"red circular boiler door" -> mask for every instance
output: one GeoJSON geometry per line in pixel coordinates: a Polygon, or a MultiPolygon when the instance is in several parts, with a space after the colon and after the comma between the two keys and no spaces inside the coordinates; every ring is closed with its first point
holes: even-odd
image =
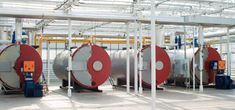
{"type": "MultiPolygon", "coordinates": [[[[215,60],[219,61],[217,60],[221,60],[220,54],[216,51],[217,50],[211,47],[205,47],[207,48],[203,48],[204,54],[204,56],[206,56],[205,60],[204,58],[204,62],[203,66],[204,70],[202,74],[203,74],[202,79],[203,77],[203,84],[209,84],[214,82],[215,75],[213,71],[213,70],[210,69],[210,62],[215,60]]],[[[199,82],[200,80],[200,72],[199,68],[196,68],[195,75],[196,80],[199,82]]],[[[199,48],[195,54],[195,59],[197,59],[198,61],[194,63],[200,64],[199,63],[199,59],[200,50],[199,48]]],[[[191,61],[191,66],[192,68],[193,61],[191,61]]],[[[191,75],[193,74],[192,71],[193,71],[191,67],[191,75]]]]}
{"type": "Polygon", "coordinates": [[[105,50],[103,48],[93,44],[84,44],[73,53],[72,58],[73,56],[73,61],[71,62],[76,62],[80,64],[80,65],[77,66],[86,65],[86,72],[72,71],[72,77],[75,82],[79,85],[85,88],[91,89],[96,88],[102,84],[107,80],[110,75],[111,71],[111,60],[109,56],[105,50]],[[86,58],[88,59],[84,62],[81,62],[84,60],[81,58],[86,58]],[[86,54],[81,54],[84,53],[88,53],[88,55],[86,54]],[[89,52],[85,52],[88,50],[89,50],[89,52]],[[85,56],[86,55],[88,56],[85,56]],[[78,61],[75,61],[76,60],[78,61]]]}
{"type": "MultiPolygon", "coordinates": [[[[163,84],[162,83],[166,80],[167,80],[168,77],[170,73],[171,66],[171,62],[169,57],[165,50],[157,46],[156,47],[156,75],[156,79],[157,85],[163,84]]],[[[143,61],[146,62],[145,65],[148,66],[144,69],[143,74],[143,79],[142,79],[144,84],[147,86],[151,86],[151,50],[150,46],[147,46],[147,47],[143,49],[143,61]]]]}
{"type": "Polygon", "coordinates": [[[20,55],[17,59],[15,64],[15,68],[16,72],[20,77],[21,81],[24,81],[24,74],[21,70],[22,67],[23,69],[23,65],[24,61],[34,61],[35,67],[35,72],[33,72],[33,79],[36,83],[40,77],[42,73],[42,61],[41,57],[37,51],[32,47],[28,45],[22,44],[20,44],[20,55]]]}

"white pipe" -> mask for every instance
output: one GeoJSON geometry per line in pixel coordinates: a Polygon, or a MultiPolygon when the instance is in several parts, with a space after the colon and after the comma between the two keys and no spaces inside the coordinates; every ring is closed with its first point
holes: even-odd
{"type": "Polygon", "coordinates": [[[155,103],[156,99],[156,56],[155,58],[156,54],[156,50],[155,48],[156,42],[156,35],[155,37],[156,31],[155,33],[156,29],[155,24],[156,26],[155,19],[155,0],[151,0],[151,90],[152,102],[151,100],[152,104],[152,110],[155,110],[156,108],[156,101],[155,103]]]}
{"type": "Polygon", "coordinates": [[[226,41],[227,50],[226,48],[227,52],[227,75],[231,76],[231,57],[230,44],[230,31],[229,33],[230,29],[228,27],[227,30],[227,34],[226,32],[227,39],[227,43],[226,41]]]}
{"type": "Polygon", "coordinates": [[[9,40],[0,40],[0,44],[7,44],[12,42],[9,40]]]}
{"type": "Polygon", "coordinates": [[[47,42],[47,84],[50,85],[50,42],[47,42]]]}
{"type": "Polygon", "coordinates": [[[201,26],[199,26],[199,31],[200,45],[200,57],[199,55],[200,59],[199,57],[200,63],[200,82],[199,91],[202,92],[203,92],[203,84],[202,80],[203,80],[202,76],[203,72],[203,50],[202,52],[203,48],[203,44],[204,46],[203,42],[204,44],[203,33],[203,27],[201,26]]]}
{"type": "Polygon", "coordinates": [[[135,19],[134,24],[134,28],[135,26],[134,33],[134,61],[135,59],[134,64],[134,89],[136,96],[138,93],[138,60],[137,53],[138,55],[137,48],[137,22],[135,19]]]}
{"type": "MultiPolygon", "coordinates": [[[[207,33],[203,36],[206,38],[219,37],[226,36],[227,34],[227,32],[225,31],[222,31],[218,32],[213,32],[207,33]]],[[[233,30],[230,30],[230,35],[234,35],[235,33],[235,29],[231,29],[233,30]]]]}
{"type": "MultiPolygon", "coordinates": [[[[223,47],[221,42],[220,44],[220,55],[222,55],[223,50],[222,46],[223,47]]],[[[220,41],[222,41],[222,37],[220,37],[220,41]]]]}
{"type": "Polygon", "coordinates": [[[187,57],[186,54],[186,27],[184,25],[184,57],[185,61],[187,57]]]}
{"type": "Polygon", "coordinates": [[[142,82],[142,75],[143,65],[143,61],[142,52],[141,51],[143,46],[142,39],[143,35],[142,37],[142,25],[140,21],[139,24],[139,40],[140,44],[139,51],[139,94],[142,94],[143,93],[142,82]]]}
{"type": "Polygon", "coordinates": [[[29,45],[34,45],[34,40],[35,32],[33,31],[29,31],[29,45]]]}
{"type": "MultiPolygon", "coordinates": [[[[196,83],[195,82],[195,55],[193,55],[193,91],[195,91],[195,87],[196,83]]],[[[195,34],[196,30],[195,32],[196,28],[194,26],[193,31],[193,54],[195,51],[195,39],[194,41],[195,37],[195,34]]]]}
{"type": "Polygon", "coordinates": [[[16,18],[15,21],[15,32],[16,38],[16,42],[21,42],[22,36],[22,30],[23,24],[22,19],[18,18],[16,18]]]}
{"type": "Polygon", "coordinates": [[[72,96],[71,89],[71,77],[72,63],[72,59],[71,54],[72,52],[70,48],[72,47],[72,31],[71,33],[72,29],[71,19],[68,19],[68,26],[69,24],[68,31],[68,40],[69,40],[68,44],[68,48],[70,52],[70,54],[68,58],[68,92],[67,90],[68,94],[67,92],[68,97],[71,97],[72,96]]]}
{"type": "Polygon", "coordinates": [[[160,46],[161,48],[164,44],[164,37],[163,28],[162,30],[160,25],[159,24],[156,28],[156,37],[159,39],[156,39],[156,45],[160,46]]]}
{"type": "MultiPolygon", "coordinates": [[[[183,34],[184,38],[184,61],[186,65],[188,62],[187,60],[186,47],[186,28],[184,25],[184,36],[183,34]]],[[[187,75],[187,77],[185,81],[187,84],[189,82],[190,84],[190,72],[186,71],[185,71],[187,75]]],[[[187,65],[187,66],[188,66],[189,65],[187,65]]],[[[189,70],[189,69],[188,68],[188,70],[189,70]]],[[[187,86],[186,87],[187,89],[187,86]]]]}
{"type": "Polygon", "coordinates": [[[33,37],[33,35],[32,31],[28,31],[28,43],[29,45],[33,45],[32,39],[33,37]]]}
{"type": "Polygon", "coordinates": [[[126,84],[127,88],[126,89],[127,93],[130,93],[130,36],[129,27],[129,23],[126,23],[126,27],[127,37],[127,46],[126,44],[127,52],[127,58],[126,56],[127,60],[126,58],[127,61],[126,66],[127,66],[126,73],[126,77],[127,75],[126,80],[126,84]]]}
{"type": "MultiPolygon", "coordinates": [[[[40,36],[41,38],[43,35],[43,27],[41,27],[40,36]]],[[[43,80],[43,76],[41,74],[40,81],[41,83],[43,80]]],[[[40,42],[40,40],[37,40],[38,43],[37,44],[41,43],[40,42]]],[[[41,46],[41,48],[42,48],[42,47],[41,46]]],[[[41,53],[42,53],[42,52],[41,51],[41,53]]]]}

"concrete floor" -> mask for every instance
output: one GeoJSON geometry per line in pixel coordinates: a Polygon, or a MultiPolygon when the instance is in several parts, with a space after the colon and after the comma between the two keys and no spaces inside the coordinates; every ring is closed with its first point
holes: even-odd
{"type": "MultiPolygon", "coordinates": [[[[125,89],[121,88],[117,89],[112,89],[112,87],[107,85],[108,86],[103,86],[99,89],[103,89],[103,93],[84,92],[84,93],[72,93],[73,96],[70,100],[66,95],[66,91],[59,89],[58,85],[53,85],[55,86],[50,86],[50,94],[42,98],[26,98],[21,95],[0,95],[0,110],[151,110],[150,101],[150,91],[146,90],[142,96],[136,96],[132,94],[126,94],[125,89]]],[[[156,101],[158,110],[235,110],[235,90],[216,90],[212,88],[205,88],[203,93],[196,92],[192,92],[192,90],[188,90],[184,88],[166,87],[163,91],[161,90],[157,91],[157,99],[156,101]]]]}

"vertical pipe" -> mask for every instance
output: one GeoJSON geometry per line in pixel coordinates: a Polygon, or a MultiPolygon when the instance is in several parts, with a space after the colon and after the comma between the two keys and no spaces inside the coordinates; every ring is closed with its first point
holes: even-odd
{"type": "MultiPolygon", "coordinates": [[[[195,91],[195,55],[193,55],[193,91],[195,91]]],[[[195,31],[196,33],[195,29],[196,30],[194,26],[193,29],[193,54],[195,51],[195,42],[194,38],[195,40],[195,34],[196,36],[195,31]]]]}
{"type": "MultiPolygon", "coordinates": [[[[184,38],[184,62],[187,66],[187,61],[186,48],[187,44],[186,46],[186,28],[184,24],[184,36],[183,34],[184,38]]],[[[187,76],[186,81],[184,81],[188,84],[188,80],[190,84],[190,73],[189,72],[185,70],[185,72],[187,76]]],[[[185,87],[187,88],[188,85],[185,87]]]]}
{"type": "Polygon", "coordinates": [[[156,50],[155,48],[156,42],[155,44],[156,40],[155,36],[156,32],[155,34],[156,29],[155,24],[156,26],[155,19],[155,0],[151,0],[151,90],[152,102],[151,100],[152,104],[152,110],[155,110],[156,106],[155,99],[156,101],[156,66],[155,68],[156,64],[156,56],[155,58],[156,54],[156,50]]]}
{"type": "Polygon", "coordinates": [[[13,33],[15,30],[15,25],[12,25],[10,31],[10,37],[11,43],[13,40],[13,33]]]}
{"type": "Polygon", "coordinates": [[[31,31],[30,33],[32,34],[29,36],[30,42],[29,40],[30,44],[30,45],[34,45],[35,37],[34,38],[35,34],[35,31],[31,31]]]}
{"type": "Polygon", "coordinates": [[[68,44],[68,48],[70,52],[70,54],[68,58],[68,92],[67,90],[68,94],[67,92],[68,97],[71,97],[72,96],[71,91],[71,77],[72,63],[71,53],[72,39],[72,31],[71,33],[72,30],[71,19],[68,19],[68,27],[69,25],[68,30],[68,42],[69,40],[68,44]]]}
{"type": "Polygon", "coordinates": [[[38,48],[40,56],[42,56],[42,45],[43,41],[42,43],[43,31],[43,26],[41,29],[39,44],[39,48],[38,48]]]}
{"type": "Polygon", "coordinates": [[[135,19],[134,24],[134,89],[136,96],[138,93],[138,64],[137,49],[137,22],[135,19]]]}
{"type": "Polygon", "coordinates": [[[230,44],[230,35],[229,30],[231,29],[227,28],[227,34],[226,32],[227,39],[227,43],[226,41],[227,47],[227,75],[230,76],[231,76],[231,57],[230,44]]]}
{"type": "Polygon", "coordinates": [[[163,29],[160,28],[163,28],[159,25],[157,26],[156,27],[156,32],[155,36],[159,38],[157,39],[156,40],[156,45],[160,46],[161,48],[164,44],[164,38],[163,29]]]}
{"type": "Polygon", "coordinates": [[[38,38],[36,34],[34,34],[34,45],[37,45],[37,42],[38,38]]]}
{"type": "Polygon", "coordinates": [[[200,65],[199,63],[200,67],[200,82],[199,91],[202,92],[203,92],[203,84],[202,80],[203,80],[202,76],[203,72],[203,47],[204,43],[203,32],[203,27],[201,26],[199,26],[199,31],[200,45],[200,55],[199,60],[200,58],[200,65]]]}
{"type": "MultiPolygon", "coordinates": [[[[220,45],[220,54],[222,57],[223,48],[222,43],[218,44],[220,45]]],[[[220,38],[220,41],[222,41],[222,35],[220,38]]]]}
{"type": "Polygon", "coordinates": [[[140,45],[139,50],[139,93],[142,94],[143,93],[142,82],[142,77],[143,63],[142,52],[141,52],[143,45],[142,37],[143,39],[142,32],[142,25],[140,21],[139,24],[139,43],[140,43],[139,47],[140,45]]]}
{"type": "Polygon", "coordinates": [[[35,36],[35,32],[34,31],[30,31],[28,32],[29,34],[29,45],[34,45],[34,43],[35,39],[34,41],[35,36]]]}
{"type": "Polygon", "coordinates": [[[126,61],[127,59],[126,64],[126,77],[127,75],[126,80],[126,84],[127,88],[126,89],[127,93],[130,93],[130,38],[129,27],[129,23],[126,23],[126,27],[127,37],[127,46],[126,44],[127,51],[127,55],[126,59],[127,57],[126,61]]]}
{"type": "Polygon", "coordinates": [[[31,45],[32,45],[32,40],[33,36],[32,31],[28,31],[28,44],[31,45]]]}
{"type": "Polygon", "coordinates": [[[186,54],[186,27],[184,25],[184,57],[185,61],[187,57],[186,54]]]}
{"type": "Polygon", "coordinates": [[[47,84],[50,85],[50,42],[47,41],[47,84]]]}
{"type": "Polygon", "coordinates": [[[22,25],[23,27],[22,19],[20,18],[16,18],[15,21],[15,35],[16,39],[15,37],[17,43],[21,42],[22,36],[22,25]]]}

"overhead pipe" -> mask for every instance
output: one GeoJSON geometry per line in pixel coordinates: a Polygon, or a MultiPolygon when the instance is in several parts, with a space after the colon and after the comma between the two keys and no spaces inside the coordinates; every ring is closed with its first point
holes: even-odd
{"type": "MultiPolygon", "coordinates": [[[[130,14],[124,15],[115,15],[111,14],[103,15],[97,15],[97,13],[91,13],[87,14],[87,13],[80,14],[76,14],[72,13],[69,15],[63,13],[58,11],[59,12],[49,11],[34,11],[26,9],[22,10],[13,9],[5,8],[0,8],[1,12],[0,11],[0,16],[5,17],[24,18],[42,19],[46,19],[65,20],[69,19],[73,20],[86,21],[106,22],[131,22],[136,19],[131,15],[130,14]]],[[[235,20],[232,18],[211,17],[205,16],[186,16],[182,17],[174,16],[166,16],[168,17],[161,16],[155,17],[155,23],[159,24],[184,25],[194,25],[194,26],[199,24],[204,25],[211,26],[211,25],[219,27],[233,26],[235,20]],[[158,20],[157,22],[156,20],[157,18],[158,20]]],[[[150,19],[148,18],[143,18],[139,20],[137,20],[143,23],[150,24],[150,19]]]]}
{"type": "MultiPolygon", "coordinates": [[[[122,38],[124,39],[127,37],[125,36],[108,35],[79,35],[73,34],[73,37],[77,37],[84,38],[84,36],[94,36],[96,38],[109,38],[118,39],[122,38]]],[[[48,37],[52,38],[55,37],[65,38],[69,35],[65,34],[48,34],[44,33],[43,36],[44,37],[48,37]]],[[[149,36],[143,36],[143,38],[147,39],[151,39],[151,37],[149,36]]],[[[40,34],[36,34],[35,37],[42,36],[40,34]]],[[[130,36],[130,39],[134,39],[134,36],[130,36]]],[[[191,40],[190,38],[189,40],[191,40]]]]}
{"type": "MultiPolygon", "coordinates": [[[[206,33],[204,34],[204,38],[208,38],[219,37],[226,36],[227,35],[227,31],[222,31],[224,32],[219,31],[221,32],[214,32],[206,33]]],[[[229,35],[235,35],[235,29],[233,29],[228,32],[230,32],[229,35]]]]}
{"type": "MultiPolygon", "coordinates": [[[[89,38],[72,38],[72,42],[76,42],[91,43],[100,43],[115,44],[126,44],[126,39],[96,39],[95,36],[93,36],[89,38]]],[[[46,41],[53,43],[54,42],[64,43],[68,41],[68,39],[64,38],[57,38],[41,37],[36,37],[34,40],[35,43],[33,44],[37,44],[38,39],[40,43],[41,42],[46,41]]],[[[148,39],[148,37],[143,37],[142,42],[144,44],[148,44],[151,42],[148,39]]],[[[134,39],[132,38],[130,38],[130,44],[133,44],[134,43],[134,39]]]]}

